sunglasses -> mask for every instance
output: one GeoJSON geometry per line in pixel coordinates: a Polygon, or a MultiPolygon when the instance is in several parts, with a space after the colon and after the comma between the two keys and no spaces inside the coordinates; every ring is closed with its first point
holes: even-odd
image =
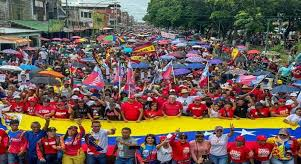
{"type": "Polygon", "coordinates": [[[178,139],[187,139],[187,137],[181,137],[178,139]]]}
{"type": "Polygon", "coordinates": [[[196,138],[204,138],[204,136],[202,135],[197,135],[196,138]]]}
{"type": "Polygon", "coordinates": [[[288,135],[283,134],[279,134],[279,136],[286,137],[288,135]]]}
{"type": "Polygon", "coordinates": [[[216,130],[216,132],[223,132],[223,130],[216,130]]]}

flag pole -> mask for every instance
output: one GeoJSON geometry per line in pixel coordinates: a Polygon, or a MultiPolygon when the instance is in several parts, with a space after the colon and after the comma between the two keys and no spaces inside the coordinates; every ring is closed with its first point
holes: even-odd
{"type": "Polygon", "coordinates": [[[118,94],[120,98],[121,90],[121,78],[120,77],[121,73],[120,70],[121,72],[120,65],[120,61],[118,61],[117,69],[119,70],[117,70],[118,76],[118,89],[119,91],[118,94]]]}
{"type": "Polygon", "coordinates": [[[174,83],[176,83],[176,78],[175,77],[174,70],[172,62],[172,61],[171,59],[171,64],[173,75],[174,83]]]}
{"type": "MultiPolygon", "coordinates": [[[[209,69],[209,64],[208,66],[208,93],[210,93],[210,82],[209,84],[210,80],[209,69]]],[[[207,64],[208,64],[208,63],[207,62],[207,64]]]]}

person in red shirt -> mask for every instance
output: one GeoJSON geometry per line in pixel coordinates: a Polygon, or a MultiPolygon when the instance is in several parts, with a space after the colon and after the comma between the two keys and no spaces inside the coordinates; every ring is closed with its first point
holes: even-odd
{"type": "Polygon", "coordinates": [[[162,91],[162,95],[161,96],[157,98],[158,108],[161,109],[164,103],[168,100],[168,95],[169,97],[168,91],[164,91],[166,90],[162,91]]]}
{"type": "Polygon", "coordinates": [[[50,105],[50,100],[48,98],[44,98],[43,103],[42,105],[38,105],[36,108],[36,110],[35,114],[40,117],[44,118],[48,118],[53,116],[55,113],[55,108],[54,110],[53,106],[50,105]]]}
{"type": "Polygon", "coordinates": [[[255,106],[255,108],[251,109],[249,112],[249,116],[251,119],[260,118],[265,118],[270,116],[270,110],[269,108],[264,106],[263,104],[259,102],[260,103],[256,103],[255,106]]]}
{"type": "Polygon", "coordinates": [[[145,110],[144,113],[144,119],[148,120],[149,119],[155,119],[160,117],[163,116],[162,111],[160,110],[158,110],[158,104],[156,103],[151,103],[150,109],[149,110],[145,110]]]}
{"type": "Polygon", "coordinates": [[[257,163],[269,163],[270,157],[273,147],[273,145],[268,143],[266,143],[267,139],[265,136],[261,135],[260,135],[258,136],[257,137],[257,142],[254,144],[252,149],[254,153],[254,162],[257,163]]]}
{"type": "Polygon", "coordinates": [[[236,106],[234,102],[233,105],[231,103],[227,102],[222,109],[220,109],[218,113],[219,113],[219,118],[226,119],[232,119],[236,116],[234,114],[235,110],[235,106],[236,106]]]}
{"type": "Polygon", "coordinates": [[[162,107],[162,111],[164,116],[176,116],[180,117],[182,112],[183,108],[182,104],[180,102],[176,101],[176,96],[174,95],[170,95],[167,102],[164,103],[162,107]]]}
{"type": "Polygon", "coordinates": [[[71,112],[68,107],[65,103],[66,102],[57,102],[55,106],[55,114],[52,116],[55,118],[60,118],[65,119],[69,118],[71,112]]]}
{"type": "Polygon", "coordinates": [[[208,110],[206,105],[201,103],[201,97],[196,97],[194,100],[194,102],[188,105],[187,111],[192,114],[193,118],[197,119],[205,117],[208,112],[208,110]]]}
{"type": "Polygon", "coordinates": [[[16,101],[13,101],[10,103],[11,107],[10,106],[10,111],[13,112],[23,113],[24,111],[24,102],[22,101],[20,96],[18,95],[16,96],[14,96],[14,100],[16,101]]]}
{"type": "Polygon", "coordinates": [[[48,164],[54,163],[54,164],[58,163],[57,154],[58,150],[61,150],[61,147],[59,146],[60,138],[56,136],[56,128],[52,127],[49,127],[47,130],[47,136],[44,137],[38,141],[36,146],[37,154],[38,158],[41,163],[43,162],[50,163],[48,164]]]}
{"type": "Polygon", "coordinates": [[[9,143],[9,139],[7,133],[2,129],[0,129],[0,163],[6,163],[7,161],[7,154],[6,154],[9,143]]]}
{"type": "Polygon", "coordinates": [[[128,101],[121,104],[121,114],[125,122],[130,121],[135,121],[140,122],[143,116],[143,107],[141,103],[136,100],[135,100],[134,96],[130,96],[128,99],[128,101]]]}
{"type": "Polygon", "coordinates": [[[37,106],[38,99],[34,97],[30,97],[25,105],[25,109],[24,107],[26,113],[30,115],[35,115],[35,111],[37,106]]]}
{"type": "Polygon", "coordinates": [[[276,104],[271,111],[271,116],[274,117],[286,117],[290,114],[291,106],[285,105],[286,100],[284,99],[279,99],[278,102],[278,106],[276,102],[276,104]]]}
{"type": "Polygon", "coordinates": [[[178,134],[178,140],[175,140],[176,135],[173,135],[169,143],[172,149],[172,159],[178,164],[189,164],[191,163],[190,156],[190,146],[188,141],[187,140],[187,135],[183,133],[179,133],[181,134],[178,134]]]}
{"type": "Polygon", "coordinates": [[[232,164],[237,164],[248,163],[250,161],[252,164],[253,162],[253,153],[250,149],[245,146],[245,138],[243,136],[239,136],[234,140],[236,141],[235,144],[229,146],[228,151],[229,157],[232,164]]]}

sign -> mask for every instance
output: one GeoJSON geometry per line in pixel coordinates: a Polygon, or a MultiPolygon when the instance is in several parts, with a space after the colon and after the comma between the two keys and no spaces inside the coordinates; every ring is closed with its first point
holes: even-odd
{"type": "Polygon", "coordinates": [[[161,31],[161,36],[165,38],[171,39],[175,39],[176,38],[176,34],[169,33],[161,31]]]}
{"type": "Polygon", "coordinates": [[[93,28],[96,29],[103,29],[106,25],[107,23],[106,14],[95,11],[92,13],[93,28]]]}
{"type": "Polygon", "coordinates": [[[48,20],[48,32],[59,32],[63,31],[64,25],[65,27],[65,21],[63,20],[55,19],[52,19],[48,20]]]}
{"type": "Polygon", "coordinates": [[[6,76],[5,74],[0,74],[0,82],[5,82],[6,76]]]}
{"type": "Polygon", "coordinates": [[[238,48],[235,48],[232,50],[231,57],[234,59],[238,56],[239,52],[238,48]]]}
{"type": "Polygon", "coordinates": [[[139,47],[134,48],[134,53],[139,53],[143,52],[146,53],[155,52],[156,50],[154,46],[154,45],[151,44],[151,43],[147,43],[141,46],[137,46],[139,47]]]}

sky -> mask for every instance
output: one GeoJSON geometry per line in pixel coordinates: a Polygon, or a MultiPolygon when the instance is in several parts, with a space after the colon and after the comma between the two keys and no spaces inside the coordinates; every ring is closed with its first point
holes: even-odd
{"type": "Polygon", "coordinates": [[[122,9],[129,12],[129,14],[134,16],[136,21],[142,21],[142,19],[146,13],[148,2],[151,0],[118,0],[118,2],[120,2],[122,9]]]}

